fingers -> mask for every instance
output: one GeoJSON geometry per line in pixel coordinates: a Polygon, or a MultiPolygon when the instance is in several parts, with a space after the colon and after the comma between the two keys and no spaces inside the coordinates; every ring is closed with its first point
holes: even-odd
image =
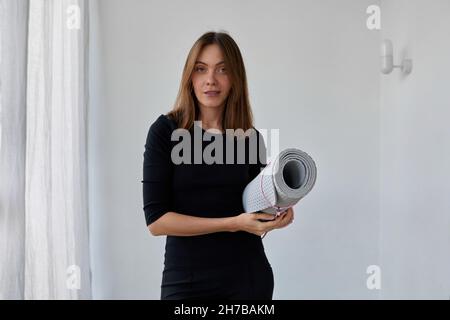
{"type": "Polygon", "coordinates": [[[289,220],[293,220],[294,216],[293,212],[291,209],[290,211],[286,213],[286,219],[289,220]]]}
{"type": "Polygon", "coordinates": [[[272,214],[264,213],[256,213],[255,216],[256,219],[268,220],[272,220],[276,217],[272,214]]]}
{"type": "Polygon", "coordinates": [[[293,221],[293,217],[286,216],[284,220],[281,222],[279,227],[281,228],[286,226],[292,223],[293,221]]]}
{"type": "Polygon", "coordinates": [[[283,218],[283,215],[279,215],[281,216],[278,216],[274,219],[270,221],[267,221],[260,224],[262,224],[261,227],[263,230],[268,231],[275,229],[279,225],[283,218]]]}
{"type": "Polygon", "coordinates": [[[280,215],[280,218],[277,224],[274,226],[272,227],[278,229],[283,228],[292,223],[294,219],[293,211],[292,208],[290,208],[284,212],[280,215]]]}
{"type": "Polygon", "coordinates": [[[258,228],[258,233],[262,234],[270,231],[274,229],[278,229],[283,228],[292,223],[294,219],[294,212],[292,206],[279,215],[275,215],[266,213],[254,213],[254,218],[260,221],[258,228]]]}
{"type": "Polygon", "coordinates": [[[288,220],[293,220],[294,212],[292,207],[290,208],[284,212],[285,216],[284,218],[288,220]]]}

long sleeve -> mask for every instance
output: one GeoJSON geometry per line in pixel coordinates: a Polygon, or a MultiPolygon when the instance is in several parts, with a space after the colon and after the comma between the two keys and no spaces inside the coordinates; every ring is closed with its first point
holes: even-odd
{"type": "MultiPolygon", "coordinates": [[[[174,164],[171,160],[172,149],[178,143],[170,140],[172,133],[177,127],[176,122],[170,118],[162,115],[151,126],[148,132],[144,155],[143,174],[143,193],[145,217],[148,226],[166,213],[171,211],[192,216],[206,218],[216,218],[233,217],[243,212],[242,197],[242,192],[248,182],[249,175],[257,176],[264,165],[263,159],[266,152],[255,164],[245,163],[235,163],[231,164],[219,163],[209,164],[205,163],[197,164],[192,163],[174,164]]],[[[186,237],[167,235],[165,248],[164,263],[165,267],[219,266],[244,261],[265,260],[264,248],[260,237],[251,233],[240,231],[238,232],[217,232],[186,237]]],[[[213,142],[202,140],[202,148],[204,152],[213,142]]],[[[195,143],[193,130],[190,130],[190,143],[195,143]]],[[[239,147],[235,140],[234,151],[239,147]]],[[[227,147],[224,154],[226,160],[227,147]]],[[[238,154],[233,152],[234,157],[238,154]]]]}
{"type": "Polygon", "coordinates": [[[264,140],[262,136],[259,131],[255,129],[257,134],[258,147],[257,148],[258,151],[257,162],[256,164],[249,164],[249,182],[253,180],[267,164],[266,157],[266,148],[264,140]]]}
{"type": "Polygon", "coordinates": [[[168,119],[162,115],[150,126],[145,145],[145,151],[143,155],[143,185],[143,209],[145,213],[145,219],[148,226],[166,213],[171,210],[171,199],[172,185],[173,164],[171,160],[171,136],[172,130],[168,119]]]}

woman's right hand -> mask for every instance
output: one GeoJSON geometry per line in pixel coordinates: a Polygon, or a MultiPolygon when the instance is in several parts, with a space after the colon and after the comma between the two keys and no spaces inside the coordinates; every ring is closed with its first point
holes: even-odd
{"type": "Polygon", "coordinates": [[[244,231],[260,236],[269,231],[275,229],[281,219],[285,213],[278,216],[272,214],[264,213],[251,213],[243,213],[235,217],[235,223],[237,231],[244,231]],[[265,221],[259,221],[263,219],[265,221]]]}

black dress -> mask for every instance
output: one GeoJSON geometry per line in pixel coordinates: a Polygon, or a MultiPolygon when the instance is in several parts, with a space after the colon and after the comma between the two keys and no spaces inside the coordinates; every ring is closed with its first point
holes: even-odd
{"type": "MultiPolygon", "coordinates": [[[[166,115],[160,115],[156,121],[150,126],[146,140],[143,167],[143,202],[146,222],[148,226],[169,211],[193,216],[213,218],[236,216],[244,212],[242,201],[242,193],[246,185],[257,176],[266,163],[264,139],[255,128],[258,150],[257,163],[251,162],[250,157],[249,137],[245,138],[245,161],[238,162],[237,151],[241,146],[236,137],[231,137],[225,134],[212,134],[197,126],[198,132],[210,138],[201,140],[201,151],[216,139],[222,138],[223,162],[208,164],[202,159],[200,164],[194,162],[194,129],[189,130],[191,147],[190,163],[175,164],[171,159],[172,149],[180,141],[172,141],[172,133],[178,125],[166,115]],[[232,157],[226,155],[231,149],[235,150],[232,157]],[[228,163],[227,159],[234,159],[233,164],[228,163]],[[264,152],[258,152],[261,147],[264,152]]],[[[244,231],[236,232],[219,232],[196,236],[167,236],[165,249],[164,264],[161,287],[161,299],[271,299],[274,285],[272,269],[266,257],[261,237],[244,231]]]]}

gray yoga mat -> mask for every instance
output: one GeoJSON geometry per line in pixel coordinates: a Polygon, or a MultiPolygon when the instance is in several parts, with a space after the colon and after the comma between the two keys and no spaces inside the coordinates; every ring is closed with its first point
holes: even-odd
{"type": "Polygon", "coordinates": [[[274,214],[281,212],[294,205],[309,193],[315,184],[317,173],[317,169],[314,161],[307,153],[295,148],[289,148],[282,151],[271,161],[267,165],[245,188],[242,197],[245,212],[262,212],[274,214]]]}

